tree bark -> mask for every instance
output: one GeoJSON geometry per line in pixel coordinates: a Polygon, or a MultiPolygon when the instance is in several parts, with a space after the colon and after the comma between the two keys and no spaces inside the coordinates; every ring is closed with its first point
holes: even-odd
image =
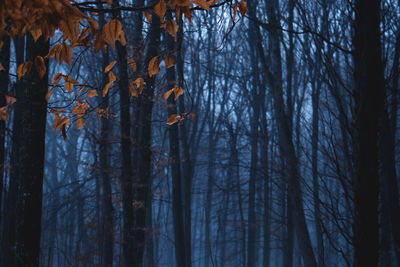
{"type": "Polygon", "coordinates": [[[379,240],[378,209],[379,178],[378,169],[377,137],[378,127],[378,117],[382,107],[383,102],[384,82],[383,71],[380,53],[381,53],[380,34],[380,0],[356,0],[355,5],[355,10],[354,39],[353,38],[354,52],[353,57],[355,69],[354,75],[356,104],[355,117],[356,138],[354,150],[356,157],[356,175],[354,183],[355,219],[354,220],[354,267],[371,266],[378,266],[379,240]]]}
{"type": "Polygon", "coordinates": [[[134,253],[135,261],[135,267],[141,267],[143,260],[143,255],[146,236],[146,215],[147,195],[150,191],[151,187],[151,150],[152,116],[155,81],[155,76],[150,77],[147,72],[149,61],[159,53],[160,37],[160,21],[156,15],[153,15],[147,42],[146,47],[143,64],[143,72],[145,84],[141,98],[139,124],[140,127],[138,131],[139,137],[138,149],[140,160],[140,164],[138,170],[137,181],[135,193],[135,201],[141,203],[135,210],[135,227],[134,225],[135,247],[134,253]]]}
{"type": "MultiPolygon", "coordinates": [[[[177,266],[185,267],[186,263],[185,256],[186,252],[184,230],[184,210],[183,206],[181,165],[180,164],[181,160],[180,151],[179,138],[178,123],[168,126],[169,140],[169,156],[172,178],[172,195],[173,217],[175,249],[176,262],[177,266]]],[[[177,86],[176,82],[175,65],[167,69],[167,91],[177,86]]],[[[173,38],[169,33],[165,33],[165,37],[167,44],[167,51],[169,56],[175,59],[175,43],[173,38]]],[[[172,94],[168,99],[168,116],[174,114],[178,114],[176,102],[172,94]]],[[[173,19],[170,10],[167,15],[167,19],[173,19]]]]}
{"type": "MultiPolygon", "coordinates": [[[[0,50],[0,64],[3,66],[4,70],[0,72],[0,107],[4,107],[6,104],[6,100],[5,95],[8,91],[9,81],[10,54],[10,37],[4,37],[3,40],[4,42],[2,47],[0,50]]],[[[2,205],[3,195],[4,173],[5,147],[5,138],[6,134],[5,129],[6,125],[6,121],[0,120],[0,226],[2,221],[2,205]]]]}
{"type": "MultiPolygon", "coordinates": [[[[112,189],[110,175],[110,166],[108,156],[109,151],[108,140],[110,132],[110,124],[108,118],[101,117],[101,127],[99,145],[99,165],[101,179],[102,191],[102,249],[101,253],[102,257],[102,264],[108,267],[112,267],[113,263],[113,220],[114,222],[113,214],[112,193],[112,189]]],[[[102,66],[101,73],[106,68],[109,63],[109,58],[108,47],[106,52],[102,51],[102,66]]],[[[104,110],[109,106],[109,102],[108,98],[99,100],[99,107],[104,110]]],[[[99,17],[99,24],[101,28],[105,23],[104,14],[100,12],[99,17]]],[[[107,82],[106,75],[103,75],[100,91],[103,89],[107,82]]],[[[103,93],[99,92],[100,96],[103,93]]],[[[98,6],[101,6],[100,2],[98,6]]]]}
{"type": "MultiPolygon", "coordinates": [[[[18,143],[13,146],[13,152],[18,163],[18,166],[12,166],[18,168],[17,176],[10,178],[19,181],[17,208],[19,215],[17,219],[16,236],[15,266],[39,266],[41,225],[44,160],[46,117],[47,112],[46,108],[47,104],[45,97],[48,87],[48,60],[46,60],[47,71],[45,75],[41,80],[33,64],[32,70],[26,76],[23,87],[18,87],[17,98],[15,109],[19,109],[19,120],[14,120],[14,131],[19,131],[18,136],[18,143]]],[[[36,43],[30,35],[27,38],[26,51],[26,60],[33,62],[36,56],[46,56],[49,50],[49,42],[40,38],[36,43]]]]}
{"type": "MultiPolygon", "coordinates": [[[[128,76],[127,53],[126,48],[118,40],[116,44],[117,58],[117,63],[119,75],[118,86],[119,86],[120,106],[121,147],[122,159],[121,182],[123,213],[123,252],[124,266],[136,266],[133,251],[134,251],[135,243],[134,226],[133,195],[133,180],[131,150],[131,126],[129,86],[128,76]]],[[[117,11],[113,13],[113,18],[122,21],[121,11],[117,11]]],[[[119,8],[119,0],[113,0],[113,8],[119,8]]]]}

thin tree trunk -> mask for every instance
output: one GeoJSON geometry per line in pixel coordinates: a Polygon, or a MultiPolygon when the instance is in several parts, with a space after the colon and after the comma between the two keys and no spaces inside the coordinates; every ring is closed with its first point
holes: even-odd
{"type": "MultiPolygon", "coordinates": [[[[313,188],[313,193],[315,225],[315,230],[317,242],[317,248],[318,262],[320,267],[324,266],[324,253],[323,249],[322,228],[321,213],[320,208],[319,185],[318,162],[318,153],[319,131],[319,105],[320,85],[319,81],[316,85],[314,82],[312,89],[312,108],[313,112],[312,119],[312,135],[311,139],[312,147],[312,166],[313,188]]],[[[317,67],[317,72],[319,69],[317,67]]]]}
{"type": "MultiPolygon", "coordinates": [[[[117,63],[119,74],[118,87],[119,85],[120,107],[121,144],[122,161],[121,182],[123,213],[123,253],[124,265],[125,267],[136,266],[133,252],[136,245],[135,235],[133,233],[134,224],[133,197],[133,180],[131,150],[131,140],[130,125],[131,121],[128,73],[127,56],[126,47],[124,46],[119,41],[116,43],[117,59],[117,63]]],[[[122,19],[120,10],[113,13],[113,17],[121,21],[122,19]]],[[[113,0],[113,8],[119,8],[119,0],[113,0]]]]}
{"type": "MultiPolygon", "coordinates": [[[[192,182],[194,173],[193,160],[189,152],[188,131],[184,123],[180,128],[179,132],[182,146],[183,158],[181,159],[182,163],[183,177],[183,191],[184,195],[183,199],[184,207],[184,223],[185,231],[184,229],[185,241],[185,258],[187,267],[192,267],[192,253],[191,234],[192,229],[191,225],[192,221],[191,217],[192,187],[192,182]]],[[[177,35],[176,54],[176,64],[178,80],[178,85],[185,89],[184,69],[183,40],[183,20],[180,16],[178,25],[179,27],[177,35]]],[[[185,112],[184,101],[185,97],[183,94],[178,100],[180,113],[185,112]]],[[[194,136],[197,132],[195,128],[192,133],[194,136]]],[[[193,146],[194,148],[192,152],[196,150],[196,146],[193,146]]],[[[195,121],[195,126],[199,124],[195,121]]]]}
{"type": "Polygon", "coordinates": [[[269,165],[269,140],[267,122],[266,116],[266,112],[267,111],[263,110],[262,115],[262,129],[263,137],[262,135],[263,149],[262,158],[264,177],[264,212],[264,217],[263,215],[264,222],[263,233],[264,237],[263,248],[263,267],[270,267],[270,239],[271,241],[270,234],[270,224],[271,218],[270,220],[271,212],[270,184],[269,165]]]}
{"type": "MultiPolygon", "coordinates": [[[[5,94],[8,92],[9,80],[10,52],[10,37],[3,37],[3,45],[0,51],[0,64],[3,66],[4,70],[0,71],[0,107],[4,107],[6,105],[6,101],[5,94]]],[[[2,221],[2,205],[3,195],[4,173],[5,147],[5,138],[6,134],[5,132],[6,122],[0,119],[0,226],[2,221]]]]}
{"type": "MultiPolygon", "coordinates": [[[[101,254],[103,258],[102,262],[106,266],[112,267],[113,263],[113,215],[112,192],[110,173],[110,166],[108,156],[109,152],[108,139],[110,132],[110,124],[108,118],[101,118],[101,128],[99,144],[99,160],[100,166],[99,166],[101,178],[102,190],[102,248],[101,254]]],[[[108,50],[106,52],[102,52],[102,67],[101,71],[103,71],[109,63],[109,55],[108,50]]],[[[109,106],[109,102],[108,98],[100,99],[100,108],[104,110],[109,106]]],[[[105,24],[104,13],[99,13],[99,23],[101,28],[105,24]]],[[[107,82],[106,75],[103,75],[103,77],[100,90],[105,86],[107,82]]],[[[98,93],[101,95],[101,92],[98,93]]]]}
{"type": "Polygon", "coordinates": [[[146,215],[147,195],[151,187],[151,150],[152,114],[154,99],[153,101],[154,94],[155,80],[154,76],[150,77],[146,72],[148,68],[148,64],[152,58],[158,55],[160,42],[160,21],[157,16],[152,16],[152,22],[148,36],[148,41],[144,58],[143,69],[145,84],[141,97],[140,116],[139,142],[138,149],[140,159],[140,163],[138,171],[137,182],[135,193],[135,201],[144,204],[139,206],[135,210],[135,218],[134,235],[136,239],[134,255],[135,259],[135,267],[141,267],[143,260],[143,255],[146,236],[146,215]]]}
{"type": "MultiPolygon", "coordinates": [[[[180,164],[181,160],[180,152],[178,124],[169,125],[168,131],[169,135],[169,147],[170,163],[172,178],[172,195],[173,217],[175,249],[176,262],[177,266],[186,266],[185,253],[184,219],[183,212],[184,214],[182,190],[182,181],[181,168],[180,164]]],[[[175,65],[167,69],[167,90],[173,89],[176,85],[175,65]]],[[[168,55],[175,59],[175,45],[173,37],[167,33],[165,35],[167,46],[168,55]]],[[[176,101],[172,94],[168,99],[168,115],[177,114],[177,110],[176,101]]],[[[169,11],[166,19],[172,19],[171,13],[169,11]]]]}
{"type": "Polygon", "coordinates": [[[261,42],[261,35],[257,27],[257,36],[256,47],[259,52],[262,65],[270,83],[272,92],[274,107],[274,113],[276,117],[278,129],[279,144],[282,154],[286,161],[286,165],[289,182],[288,187],[289,206],[293,208],[293,222],[299,247],[301,251],[305,265],[311,267],[316,267],[317,265],[312,246],[309,233],[307,227],[304,211],[300,180],[299,163],[296,155],[291,132],[288,124],[289,118],[285,111],[283,99],[282,66],[281,59],[279,29],[279,22],[275,13],[279,8],[279,3],[276,0],[272,1],[266,1],[268,19],[272,27],[270,31],[269,42],[272,62],[268,65],[266,60],[261,42]],[[272,71],[270,73],[269,65],[272,71]]]}

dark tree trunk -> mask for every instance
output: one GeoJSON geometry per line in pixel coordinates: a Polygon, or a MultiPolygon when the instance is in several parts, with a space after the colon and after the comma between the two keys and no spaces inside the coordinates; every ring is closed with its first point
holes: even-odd
{"type": "Polygon", "coordinates": [[[269,140],[267,123],[266,114],[266,107],[262,113],[262,142],[263,146],[262,159],[264,179],[264,214],[263,218],[264,222],[263,233],[264,237],[263,248],[263,267],[270,267],[270,257],[271,253],[270,248],[271,232],[270,234],[271,212],[271,199],[270,195],[271,191],[270,186],[270,180],[271,178],[269,174],[269,159],[270,161],[269,152],[269,140]]]}
{"type": "MultiPolygon", "coordinates": [[[[4,107],[6,105],[6,101],[5,94],[8,92],[9,80],[10,52],[10,37],[4,37],[3,40],[4,42],[2,47],[0,50],[0,64],[3,66],[4,70],[0,72],[0,107],[4,107]]],[[[6,131],[5,133],[6,122],[0,119],[0,226],[2,221],[2,205],[3,195],[4,173],[5,147],[5,141],[6,131]]]]}
{"type": "MultiPolygon", "coordinates": [[[[134,229],[133,192],[133,180],[131,150],[131,126],[129,86],[128,75],[127,54],[126,47],[124,46],[118,41],[116,44],[117,58],[117,62],[119,77],[118,81],[120,101],[120,115],[121,137],[122,168],[121,175],[122,205],[123,203],[123,252],[124,266],[135,266],[136,260],[133,253],[135,244],[138,240],[135,240],[134,229]]],[[[113,17],[122,20],[121,13],[120,11],[113,13],[113,17]]],[[[119,0],[113,0],[113,7],[115,8],[119,7],[119,0]]]]}
{"type": "Polygon", "coordinates": [[[354,266],[360,267],[367,266],[378,266],[379,241],[378,206],[379,181],[377,144],[378,118],[383,102],[384,83],[383,72],[380,53],[381,53],[380,36],[380,0],[357,0],[355,7],[356,18],[355,20],[353,45],[354,43],[355,89],[356,106],[355,115],[356,137],[354,150],[356,154],[356,175],[354,183],[355,216],[354,223],[354,247],[355,251],[354,262],[354,266]]]}
{"type": "MultiPolygon", "coordinates": [[[[172,178],[172,195],[173,217],[174,233],[175,253],[177,266],[186,266],[185,253],[184,218],[183,213],[184,214],[182,189],[181,161],[179,139],[178,123],[169,126],[168,132],[169,134],[169,156],[172,178]]],[[[175,65],[167,69],[167,91],[173,88],[177,85],[176,82],[175,65]]],[[[166,32],[165,37],[167,44],[168,55],[175,59],[175,43],[173,37],[166,32]]],[[[172,114],[178,114],[177,109],[176,100],[174,100],[174,93],[168,99],[168,117],[172,114]]],[[[167,15],[167,20],[172,18],[170,11],[167,15]]]]}
{"type": "MultiPolygon", "coordinates": [[[[46,108],[47,104],[45,98],[47,92],[48,76],[48,71],[42,80],[38,74],[35,67],[33,65],[31,72],[27,74],[22,86],[17,89],[16,113],[19,113],[19,120],[14,120],[14,133],[18,132],[18,143],[13,144],[13,152],[15,159],[14,163],[18,162],[18,166],[12,166],[19,169],[11,178],[19,181],[17,192],[18,192],[17,210],[19,215],[17,219],[16,234],[15,266],[39,266],[41,225],[43,176],[45,139],[46,117],[47,112],[46,108]]],[[[27,36],[26,60],[33,62],[36,56],[40,56],[44,57],[49,52],[49,41],[44,41],[41,37],[36,43],[31,36],[27,36]]],[[[48,62],[46,59],[46,65],[48,69],[48,62]]]]}
{"type": "MultiPolygon", "coordinates": [[[[20,183],[18,173],[18,158],[19,136],[20,132],[19,127],[19,122],[21,119],[21,114],[22,106],[14,105],[14,112],[12,136],[11,168],[10,173],[10,180],[7,194],[5,199],[4,212],[7,215],[4,219],[4,223],[1,244],[2,242],[2,256],[0,259],[2,266],[15,266],[15,254],[17,223],[18,217],[17,205],[19,190],[19,185],[20,183]]],[[[25,38],[19,38],[14,41],[17,66],[24,62],[25,44],[25,38]]],[[[15,88],[14,87],[16,96],[22,95],[21,88],[22,81],[17,81],[15,88]]]]}
{"type": "MultiPolygon", "coordinates": [[[[99,167],[101,179],[102,189],[102,249],[101,253],[102,257],[102,264],[109,267],[113,266],[113,215],[112,192],[111,179],[110,175],[111,171],[108,156],[109,152],[108,139],[111,130],[108,118],[101,117],[101,128],[99,144],[99,167]]],[[[101,71],[102,73],[109,63],[109,55],[108,50],[106,52],[102,52],[102,67],[101,71]]],[[[109,103],[108,97],[100,100],[99,107],[104,110],[108,107],[109,103]]],[[[99,23],[101,28],[105,24],[104,13],[99,13],[99,23]]],[[[106,75],[103,75],[100,91],[107,83],[106,75]]],[[[99,92],[100,96],[103,93],[99,92]]]]}
{"type": "Polygon", "coordinates": [[[152,131],[151,127],[152,113],[154,100],[155,76],[150,77],[147,72],[148,64],[152,58],[158,55],[160,43],[160,21],[156,15],[153,15],[152,22],[148,35],[148,43],[146,43],[146,49],[143,64],[143,72],[145,84],[141,97],[140,104],[139,131],[138,129],[139,138],[138,149],[140,161],[140,164],[138,168],[137,183],[135,187],[135,202],[143,203],[135,209],[135,227],[134,225],[135,247],[134,253],[135,261],[135,267],[142,267],[144,247],[146,238],[146,214],[147,196],[151,188],[151,135],[152,131]]]}
{"type": "MultiPolygon", "coordinates": [[[[398,227],[400,224],[400,211],[398,189],[398,183],[396,175],[395,150],[395,141],[392,135],[393,131],[392,131],[387,109],[386,106],[382,106],[383,110],[381,110],[380,122],[379,145],[379,158],[381,166],[380,174],[381,176],[382,201],[383,217],[384,215],[383,221],[387,223],[387,228],[382,229],[382,235],[385,235],[385,231],[388,231],[386,240],[382,240],[387,242],[387,248],[391,252],[391,240],[393,240],[395,254],[398,264],[400,264],[400,228],[398,227]]],[[[389,251],[388,255],[392,255],[389,251]]],[[[382,252],[385,253],[384,248],[382,252]]],[[[384,87],[384,91],[386,91],[384,87]]]]}
{"type": "MultiPolygon", "coordinates": [[[[180,126],[180,132],[179,130],[183,155],[182,162],[183,179],[182,180],[183,187],[184,219],[185,251],[185,259],[187,267],[192,267],[191,244],[191,228],[192,221],[191,216],[192,182],[194,173],[193,160],[189,150],[188,131],[185,124],[180,126]]],[[[177,35],[176,54],[176,67],[179,86],[185,89],[184,84],[185,84],[184,77],[184,67],[183,36],[183,20],[181,16],[178,25],[179,27],[177,35]]],[[[184,101],[185,98],[183,94],[178,100],[179,108],[181,113],[185,112],[184,101]]],[[[193,136],[197,133],[195,128],[192,133],[193,136]]],[[[193,145],[194,149],[191,152],[195,151],[197,146],[193,145]]],[[[198,121],[194,121],[195,125],[198,125],[198,121]]]]}

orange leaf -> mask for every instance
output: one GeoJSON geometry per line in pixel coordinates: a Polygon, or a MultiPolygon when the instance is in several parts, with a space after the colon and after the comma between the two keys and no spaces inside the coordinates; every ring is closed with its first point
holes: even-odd
{"type": "Polygon", "coordinates": [[[235,2],[234,8],[232,20],[234,21],[236,17],[238,6],[237,2],[236,4],[235,2]]]}
{"type": "Polygon", "coordinates": [[[98,25],[97,21],[96,21],[92,18],[87,18],[87,20],[90,26],[91,34],[94,35],[94,34],[97,30],[99,25],[98,25]]]}
{"type": "Polygon", "coordinates": [[[73,89],[74,85],[78,83],[76,80],[69,76],[65,75],[63,77],[65,81],[66,82],[64,86],[69,93],[71,93],[73,89]]]}
{"type": "Polygon", "coordinates": [[[104,110],[99,108],[96,109],[99,120],[103,115],[106,117],[107,120],[109,117],[109,110],[110,106],[106,106],[108,107],[104,110]]]}
{"type": "Polygon", "coordinates": [[[96,109],[99,120],[101,118],[104,111],[102,109],[98,108],[96,109]]]}
{"type": "Polygon", "coordinates": [[[166,22],[166,29],[168,33],[176,39],[176,34],[178,30],[179,27],[178,26],[173,19],[171,19],[166,22]]]}
{"type": "Polygon", "coordinates": [[[97,33],[94,39],[93,52],[94,53],[96,53],[101,50],[106,51],[106,45],[102,36],[100,33],[97,33]]]}
{"type": "Polygon", "coordinates": [[[165,122],[169,125],[172,125],[178,122],[181,118],[181,116],[177,114],[171,114],[167,120],[167,122],[165,122]]]}
{"type": "Polygon", "coordinates": [[[89,46],[90,44],[90,40],[88,36],[89,30],[89,28],[85,27],[87,28],[83,28],[79,36],[75,42],[72,45],[73,48],[79,46],[89,46]]]}
{"type": "Polygon", "coordinates": [[[32,62],[28,61],[26,62],[25,62],[19,65],[18,69],[17,70],[18,79],[19,79],[23,76],[28,72],[31,70],[32,66],[32,62]]]}
{"type": "Polygon", "coordinates": [[[154,10],[155,14],[157,14],[161,21],[163,21],[163,18],[166,12],[166,4],[164,0],[160,0],[160,2],[154,6],[154,10]]]}
{"type": "Polygon", "coordinates": [[[167,55],[164,60],[166,65],[166,68],[169,68],[174,66],[175,62],[174,63],[174,58],[168,55],[167,55]]]}
{"type": "Polygon", "coordinates": [[[64,60],[68,65],[71,65],[72,59],[72,49],[67,43],[63,42],[62,44],[62,48],[60,52],[59,63],[62,64],[64,60]]]}
{"type": "Polygon", "coordinates": [[[65,116],[59,116],[57,113],[56,116],[53,126],[54,131],[55,130],[58,128],[59,128],[59,132],[61,132],[65,141],[66,139],[67,141],[66,128],[70,123],[70,121],[69,117],[65,116]]]}
{"type": "Polygon", "coordinates": [[[111,85],[112,85],[112,82],[108,82],[110,83],[107,83],[103,89],[102,95],[104,98],[107,94],[111,85]]]}
{"type": "Polygon", "coordinates": [[[109,81],[112,82],[116,81],[116,77],[114,73],[111,71],[109,73],[109,81]]]}
{"type": "Polygon", "coordinates": [[[175,98],[174,97],[175,102],[177,100],[179,96],[183,95],[184,91],[182,87],[175,86],[173,90],[174,90],[175,98]]]}
{"type": "Polygon", "coordinates": [[[160,56],[154,56],[150,61],[148,67],[148,72],[150,77],[157,74],[160,70],[159,63],[160,56]]]}
{"type": "Polygon", "coordinates": [[[174,90],[174,88],[169,90],[164,94],[164,101],[166,101],[172,93],[174,90]]]}
{"type": "Polygon", "coordinates": [[[61,73],[57,73],[57,74],[53,76],[52,81],[52,82],[54,85],[58,84],[61,79],[63,76],[63,74],[61,73]]]}
{"type": "Polygon", "coordinates": [[[8,115],[7,110],[7,106],[4,106],[0,108],[0,120],[7,121],[8,115]]]}
{"type": "Polygon", "coordinates": [[[175,15],[178,22],[180,20],[181,12],[181,10],[178,6],[175,11],[175,15]]]}
{"type": "Polygon", "coordinates": [[[132,96],[137,97],[138,97],[138,94],[135,88],[134,89],[134,84],[132,83],[129,84],[129,89],[132,96]]]}
{"type": "Polygon", "coordinates": [[[5,95],[7,105],[11,106],[12,105],[16,102],[16,98],[12,96],[8,95],[5,95]]]}
{"type": "Polygon", "coordinates": [[[105,42],[109,43],[114,50],[115,46],[115,41],[119,40],[123,46],[125,42],[126,43],[123,31],[122,30],[122,24],[119,20],[115,19],[113,19],[106,23],[103,27],[103,32],[102,36],[105,42]]]}
{"type": "Polygon", "coordinates": [[[91,98],[95,96],[98,96],[98,94],[96,90],[87,90],[87,94],[89,98],[91,98]]]}
{"type": "Polygon", "coordinates": [[[136,72],[137,67],[136,63],[134,59],[128,57],[128,62],[134,73],[135,72],[136,72]]]}
{"type": "Polygon", "coordinates": [[[86,123],[84,119],[83,120],[83,116],[78,116],[77,121],[77,129],[80,130],[86,123]]]}
{"type": "Polygon", "coordinates": [[[5,69],[1,63],[0,64],[0,71],[6,70],[5,69]]]}
{"type": "Polygon", "coordinates": [[[77,19],[76,17],[67,17],[69,18],[60,20],[59,28],[63,34],[63,40],[67,40],[68,39],[72,43],[78,38],[79,34],[79,26],[80,18],[77,19]]]}
{"type": "Polygon", "coordinates": [[[104,73],[108,73],[114,66],[116,63],[115,59],[113,62],[112,62],[105,68],[104,73]]]}
{"type": "Polygon", "coordinates": [[[243,18],[244,16],[247,12],[248,12],[247,3],[246,1],[243,1],[239,2],[239,10],[242,16],[243,18]]]}
{"type": "Polygon", "coordinates": [[[56,61],[58,61],[62,49],[62,45],[60,44],[58,44],[54,45],[52,49],[50,51],[46,57],[48,58],[53,57],[54,57],[55,62],[56,61]]]}
{"type": "Polygon", "coordinates": [[[178,6],[181,7],[190,7],[191,5],[190,1],[188,0],[176,0],[178,6]]]}
{"type": "Polygon", "coordinates": [[[124,46],[126,45],[126,41],[124,32],[122,31],[121,31],[119,36],[118,38],[120,39],[118,39],[123,47],[124,46]]]}
{"type": "Polygon", "coordinates": [[[64,124],[65,127],[69,125],[70,124],[70,120],[68,116],[62,116],[56,115],[56,116],[53,126],[53,130],[57,130],[55,129],[60,128],[60,132],[61,130],[61,126],[63,126],[64,124]]]}
{"type": "Polygon", "coordinates": [[[137,89],[139,90],[139,94],[142,94],[144,83],[144,79],[142,78],[137,78],[134,82],[136,86],[137,89]]]}
{"type": "Polygon", "coordinates": [[[74,84],[69,82],[65,83],[64,87],[65,87],[69,94],[71,94],[72,90],[73,90],[74,84]]]}
{"type": "Polygon", "coordinates": [[[36,56],[35,59],[35,64],[36,70],[38,73],[40,78],[41,78],[42,80],[46,73],[46,67],[44,59],[40,56],[36,56]]]}
{"type": "Polygon", "coordinates": [[[77,99],[77,104],[72,111],[73,114],[77,114],[80,115],[84,114],[89,107],[89,105],[85,102],[81,101],[83,100],[77,99]]]}
{"type": "Polygon", "coordinates": [[[76,84],[79,82],[77,81],[71,77],[67,75],[63,75],[63,77],[65,81],[66,82],[76,84]]]}
{"type": "Polygon", "coordinates": [[[188,19],[191,24],[193,24],[192,19],[191,21],[192,17],[192,13],[190,9],[191,8],[186,7],[182,7],[182,11],[187,19],[188,19]]]}
{"type": "Polygon", "coordinates": [[[57,109],[53,108],[49,111],[55,115],[59,115],[60,113],[64,113],[67,112],[63,109],[57,109]]]}
{"type": "Polygon", "coordinates": [[[30,32],[34,40],[35,43],[38,39],[39,39],[42,34],[42,31],[40,27],[35,27],[31,29],[30,32]]]}
{"type": "Polygon", "coordinates": [[[109,73],[109,81],[105,86],[103,90],[102,95],[104,97],[106,96],[109,90],[109,89],[113,83],[115,80],[116,82],[116,77],[114,73],[111,70],[109,73]]]}
{"type": "Polygon", "coordinates": [[[55,88],[54,86],[50,91],[48,91],[45,97],[45,98],[47,102],[50,98],[55,88]]]}

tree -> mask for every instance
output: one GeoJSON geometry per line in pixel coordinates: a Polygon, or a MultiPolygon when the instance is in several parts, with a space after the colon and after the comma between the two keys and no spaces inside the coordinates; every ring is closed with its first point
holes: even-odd
{"type": "Polygon", "coordinates": [[[354,72],[356,107],[355,115],[354,119],[356,128],[355,152],[357,157],[356,162],[356,175],[354,183],[355,198],[354,245],[355,253],[354,266],[379,266],[379,241],[378,208],[379,183],[378,156],[377,146],[378,142],[378,121],[383,103],[384,81],[381,57],[380,24],[380,0],[370,0],[368,1],[355,1],[355,8],[356,17],[354,27],[354,60],[355,72],[354,72]]]}

